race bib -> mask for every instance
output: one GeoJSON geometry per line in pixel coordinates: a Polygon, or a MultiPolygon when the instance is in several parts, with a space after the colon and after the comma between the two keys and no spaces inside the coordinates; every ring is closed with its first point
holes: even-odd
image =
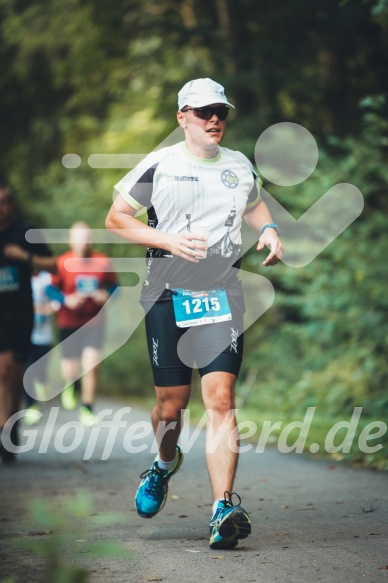
{"type": "Polygon", "coordinates": [[[19,275],[17,266],[10,266],[8,267],[4,267],[0,268],[0,293],[5,292],[11,292],[19,290],[20,286],[19,275]]]}
{"type": "Polygon", "coordinates": [[[174,289],[173,302],[176,323],[178,327],[189,327],[231,320],[232,318],[226,291],[218,288],[210,291],[196,291],[181,288],[174,289]]]}
{"type": "Polygon", "coordinates": [[[77,291],[84,295],[90,295],[99,288],[99,281],[97,277],[93,276],[84,275],[80,275],[76,277],[75,282],[76,291],[77,291]]]}

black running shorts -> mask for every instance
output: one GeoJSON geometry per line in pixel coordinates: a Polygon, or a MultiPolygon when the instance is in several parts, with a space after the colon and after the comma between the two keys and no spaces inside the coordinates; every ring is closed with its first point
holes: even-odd
{"type": "Polygon", "coordinates": [[[21,363],[25,363],[30,349],[30,341],[33,324],[33,313],[32,306],[23,306],[18,305],[14,306],[0,306],[0,352],[12,352],[15,360],[21,363]]]}
{"type": "Polygon", "coordinates": [[[237,376],[241,367],[243,348],[243,311],[231,297],[229,303],[231,308],[232,320],[180,329],[176,324],[172,300],[156,301],[146,314],[145,319],[146,332],[149,355],[152,367],[155,385],[160,387],[186,385],[191,384],[192,371],[195,363],[201,377],[211,372],[228,372],[237,376]]]}

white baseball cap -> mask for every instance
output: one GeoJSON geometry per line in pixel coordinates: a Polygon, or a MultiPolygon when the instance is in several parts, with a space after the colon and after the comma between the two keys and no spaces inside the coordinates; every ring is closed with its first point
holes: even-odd
{"type": "Polygon", "coordinates": [[[178,94],[178,108],[180,110],[187,105],[194,107],[201,107],[216,103],[222,103],[227,105],[234,109],[236,108],[227,101],[224,91],[224,87],[218,83],[209,78],[201,78],[199,79],[191,80],[182,87],[178,94]]]}

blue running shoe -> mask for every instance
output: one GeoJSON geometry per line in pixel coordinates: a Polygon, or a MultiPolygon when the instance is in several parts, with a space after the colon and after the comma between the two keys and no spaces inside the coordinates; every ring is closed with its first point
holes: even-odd
{"type": "Polygon", "coordinates": [[[171,471],[161,470],[158,466],[157,461],[154,461],[152,467],[141,474],[142,480],[137,491],[135,499],[136,509],[140,516],[146,518],[151,518],[157,514],[164,506],[167,498],[168,486],[168,481],[179,469],[183,461],[183,455],[179,446],[176,446],[177,454],[177,459],[176,464],[171,471]]]}
{"type": "Polygon", "coordinates": [[[224,494],[224,500],[219,501],[217,509],[210,522],[210,540],[209,544],[212,549],[230,549],[238,545],[238,540],[245,538],[251,533],[251,523],[248,515],[244,509],[240,506],[241,500],[240,496],[234,492],[231,493],[227,491],[224,494]],[[232,499],[233,494],[238,497],[238,504],[233,506],[232,499]],[[228,494],[229,499],[225,498],[228,494]]]}

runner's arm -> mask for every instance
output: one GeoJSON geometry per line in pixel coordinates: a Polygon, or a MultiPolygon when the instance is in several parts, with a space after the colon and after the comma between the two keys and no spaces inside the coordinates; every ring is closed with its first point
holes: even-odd
{"type": "Polygon", "coordinates": [[[45,256],[36,254],[16,244],[9,244],[5,246],[3,251],[4,255],[10,259],[18,260],[26,263],[30,263],[31,267],[37,271],[48,271],[55,274],[56,266],[56,258],[52,256],[45,256]]]}
{"type": "MultiPolygon", "coordinates": [[[[270,227],[265,229],[264,233],[260,235],[257,247],[257,251],[262,250],[265,246],[270,248],[271,252],[263,262],[262,266],[270,266],[274,265],[280,261],[283,253],[283,246],[275,229],[270,227]]],[[[262,229],[265,225],[273,223],[271,215],[266,204],[261,200],[253,209],[245,213],[244,218],[247,225],[254,230],[260,233],[262,229]]]]}
{"type": "Polygon", "coordinates": [[[163,249],[176,256],[179,256],[191,262],[197,263],[199,260],[194,256],[198,254],[198,250],[206,251],[206,245],[199,243],[199,240],[206,241],[206,237],[199,235],[195,235],[195,241],[193,233],[168,233],[153,228],[146,225],[134,216],[139,211],[127,203],[119,193],[115,199],[107,216],[105,224],[107,229],[111,232],[132,243],[135,243],[143,246],[163,249]]]}

